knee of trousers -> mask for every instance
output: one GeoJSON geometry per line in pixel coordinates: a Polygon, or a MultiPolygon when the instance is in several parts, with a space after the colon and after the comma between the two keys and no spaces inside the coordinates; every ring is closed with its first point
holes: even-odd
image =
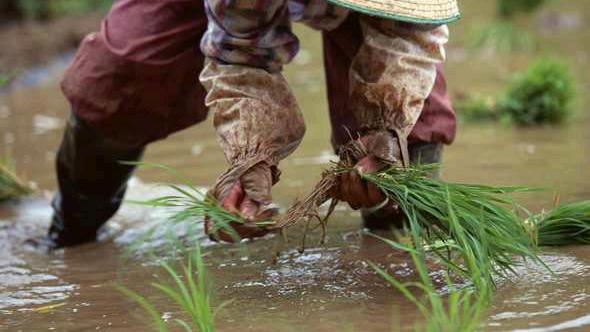
{"type": "Polygon", "coordinates": [[[207,109],[204,104],[206,92],[197,80],[203,65],[203,57],[196,47],[165,62],[153,63],[132,60],[123,54],[118,54],[110,49],[100,33],[92,33],[84,39],[75,57],[66,72],[61,85],[63,93],[69,101],[75,115],[107,138],[129,145],[141,146],[163,138],[174,132],[202,121],[207,117],[207,109]]]}

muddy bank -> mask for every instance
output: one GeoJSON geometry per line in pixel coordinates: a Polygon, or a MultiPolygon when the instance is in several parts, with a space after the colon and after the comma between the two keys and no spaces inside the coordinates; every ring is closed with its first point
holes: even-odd
{"type": "Polygon", "coordinates": [[[104,13],[90,13],[88,14],[58,18],[48,22],[26,22],[6,24],[0,27],[0,39],[2,43],[0,54],[0,74],[13,76],[18,74],[27,68],[42,65],[61,54],[76,48],[83,37],[88,33],[98,29],[104,13]]]}

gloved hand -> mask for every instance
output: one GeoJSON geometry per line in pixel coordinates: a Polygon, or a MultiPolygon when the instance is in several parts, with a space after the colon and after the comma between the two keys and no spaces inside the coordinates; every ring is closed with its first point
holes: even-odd
{"type": "Polygon", "coordinates": [[[351,207],[356,210],[361,208],[376,209],[388,207],[392,207],[395,203],[387,201],[381,190],[374,185],[363,180],[360,174],[377,172],[393,165],[402,166],[404,165],[402,154],[402,149],[396,136],[387,130],[380,130],[378,131],[372,131],[362,136],[356,141],[346,146],[341,150],[340,157],[345,163],[354,164],[355,171],[353,171],[341,174],[336,196],[340,200],[348,202],[351,207]]]}
{"type": "MultiPolygon", "coordinates": [[[[305,130],[303,118],[287,82],[279,72],[269,72],[263,69],[239,65],[224,64],[209,58],[199,78],[207,90],[206,104],[214,114],[213,120],[219,141],[230,167],[218,180],[211,193],[227,211],[241,214],[248,222],[244,224],[232,223],[231,225],[241,238],[251,238],[264,235],[267,231],[263,228],[256,226],[255,221],[269,218],[277,211],[271,200],[271,188],[279,179],[278,163],[296,149],[303,137],[305,130]]],[[[206,225],[206,231],[213,239],[233,242],[236,238],[227,232],[214,232],[210,220],[206,225]]]]}
{"type": "Polygon", "coordinates": [[[205,226],[205,230],[211,239],[229,242],[233,242],[237,240],[236,235],[241,239],[260,237],[265,235],[268,231],[263,227],[258,226],[255,222],[268,220],[278,212],[277,208],[272,202],[271,189],[274,184],[278,182],[279,172],[277,168],[269,166],[266,162],[261,162],[248,170],[240,177],[232,181],[223,180],[216,187],[211,194],[218,200],[223,208],[229,212],[239,215],[245,219],[247,223],[241,224],[235,223],[230,225],[236,233],[221,229],[215,233],[214,226],[211,220],[206,220],[205,226]]]}

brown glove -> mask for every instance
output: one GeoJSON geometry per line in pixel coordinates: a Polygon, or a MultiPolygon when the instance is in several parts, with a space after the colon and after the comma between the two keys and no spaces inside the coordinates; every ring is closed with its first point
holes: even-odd
{"type": "Polygon", "coordinates": [[[233,231],[216,228],[212,220],[206,218],[205,227],[205,231],[212,240],[219,241],[233,242],[242,239],[261,237],[268,233],[265,227],[259,226],[256,222],[267,220],[277,213],[278,209],[272,202],[271,190],[272,186],[278,182],[279,172],[276,167],[272,167],[264,162],[260,162],[248,170],[241,176],[232,178],[231,172],[226,173],[210,193],[214,197],[219,201],[222,207],[229,212],[240,216],[247,222],[243,224],[235,223],[231,225],[233,231]]]}
{"type": "Polygon", "coordinates": [[[349,172],[341,174],[338,189],[336,195],[338,199],[348,202],[353,209],[366,208],[374,208],[380,205],[385,205],[386,199],[382,192],[373,184],[363,181],[360,174],[377,172],[393,165],[404,166],[404,160],[402,151],[406,149],[394,134],[386,130],[368,132],[357,140],[342,148],[340,152],[341,160],[348,164],[352,165],[356,168],[356,172],[349,172]]]}

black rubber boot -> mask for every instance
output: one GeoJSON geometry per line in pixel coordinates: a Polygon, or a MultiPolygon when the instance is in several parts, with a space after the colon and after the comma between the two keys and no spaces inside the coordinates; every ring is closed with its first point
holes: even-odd
{"type": "MultiPolygon", "coordinates": [[[[392,228],[402,229],[404,222],[404,217],[402,212],[397,209],[386,208],[371,213],[366,210],[361,210],[361,214],[365,227],[371,230],[389,230],[392,228]]],[[[440,163],[442,160],[442,155],[443,145],[440,143],[421,143],[408,146],[411,164],[431,164],[440,163]]],[[[436,174],[432,174],[432,177],[437,178],[441,175],[437,172],[436,174]]]]}
{"type": "Polygon", "coordinates": [[[65,247],[78,245],[96,240],[98,230],[114,215],[121,205],[127,186],[127,182],[136,166],[121,164],[122,161],[134,162],[140,160],[145,147],[132,147],[106,139],[82,121],[72,116],[68,122],[57,158],[57,173],[59,189],[55,195],[52,203],[54,214],[47,236],[38,240],[38,244],[49,250],[65,247]]]}

